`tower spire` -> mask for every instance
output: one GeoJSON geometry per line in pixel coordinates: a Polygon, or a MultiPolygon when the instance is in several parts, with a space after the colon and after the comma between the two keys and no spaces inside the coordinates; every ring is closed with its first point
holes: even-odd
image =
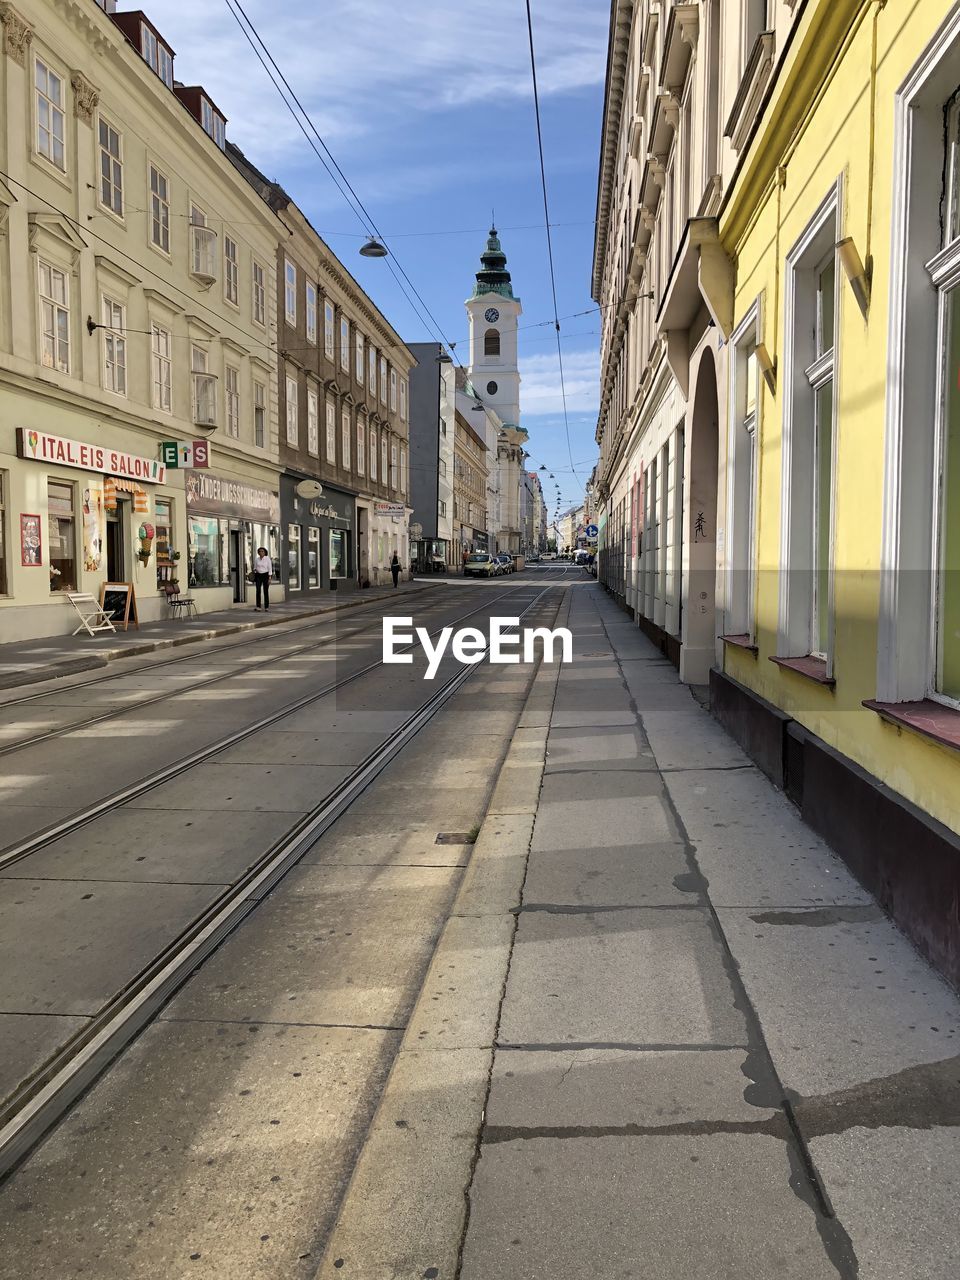
{"type": "Polygon", "coordinates": [[[478,297],[488,293],[496,293],[505,298],[514,299],[510,273],[507,269],[507,259],[502,247],[494,224],[490,229],[485,250],[481,256],[481,268],[476,274],[476,284],[473,296],[478,297]]]}

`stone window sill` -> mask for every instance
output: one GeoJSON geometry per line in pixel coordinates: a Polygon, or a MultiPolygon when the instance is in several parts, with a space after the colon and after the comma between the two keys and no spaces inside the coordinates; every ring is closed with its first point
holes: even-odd
{"type": "Polygon", "coordinates": [[[931,699],[909,702],[889,703],[868,699],[862,705],[874,711],[885,721],[907,728],[942,745],[955,750],[960,750],[960,711],[944,705],[931,699]]]}
{"type": "Polygon", "coordinates": [[[754,643],[749,635],[743,634],[737,634],[735,635],[725,635],[721,637],[724,644],[743,650],[757,656],[758,654],[758,646],[754,643]]]}
{"type": "Polygon", "coordinates": [[[822,659],[808,655],[803,657],[789,657],[771,656],[770,661],[783,668],[794,672],[818,684],[832,689],[835,685],[835,679],[827,674],[827,663],[822,659]]]}

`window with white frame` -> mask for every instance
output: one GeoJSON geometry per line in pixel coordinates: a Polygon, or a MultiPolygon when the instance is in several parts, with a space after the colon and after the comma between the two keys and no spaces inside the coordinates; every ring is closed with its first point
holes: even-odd
{"type": "Polygon", "coordinates": [[[150,199],[150,234],[151,244],[165,253],[170,253],[170,220],[169,183],[166,175],[154,164],[149,165],[150,199]]]}
{"type": "Polygon", "coordinates": [[[101,205],[119,217],[123,217],[123,177],[122,142],[120,132],[101,116],[98,121],[100,169],[100,187],[99,196],[101,205]]]}
{"type": "Polygon", "coordinates": [[[326,416],[325,447],[326,460],[335,466],[336,460],[336,413],[333,401],[327,400],[325,407],[326,416]]]}
{"type": "Polygon", "coordinates": [[[355,350],[356,354],[355,367],[355,375],[357,382],[362,386],[364,382],[365,367],[364,344],[364,336],[358,332],[355,336],[355,350]]]}
{"type": "Polygon", "coordinates": [[[365,475],[366,439],[366,427],[364,422],[358,414],[356,436],[356,471],[359,476],[365,475]]]}
{"type": "Polygon", "coordinates": [[[154,322],[151,327],[153,407],[167,413],[172,412],[172,340],[170,330],[154,322]]]}
{"type": "Polygon", "coordinates": [[[191,202],[190,215],[191,257],[190,266],[191,274],[207,286],[215,281],[217,274],[216,233],[214,229],[208,226],[205,211],[197,204],[191,202]]]}
{"type": "Polygon", "coordinates": [[[288,375],[285,380],[286,399],[286,441],[288,445],[294,448],[298,446],[299,435],[298,426],[298,382],[296,378],[288,375]]]}
{"type": "Polygon", "coordinates": [[[203,426],[215,426],[217,422],[217,407],[216,376],[210,373],[208,353],[204,347],[193,343],[191,350],[192,405],[195,424],[203,426]]]}
{"type": "Polygon", "coordinates": [[[332,360],[334,356],[335,334],[334,328],[335,320],[335,311],[333,303],[325,298],[324,307],[324,347],[325,355],[332,360]]]}
{"type": "Polygon", "coordinates": [[[318,307],[317,292],[317,287],[312,281],[308,280],[305,286],[306,308],[306,336],[309,343],[316,344],[317,340],[318,307]]]}
{"type": "Polygon", "coordinates": [[[369,440],[369,464],[370,481],[377,482],[377,437],[375,429],[371,428],[369,440]]]}
{"type": "Polygon", "coordinates": [[[380,476],[381,483],[386,487],[389,482],[388,457],[388,440],[386,432],[381,431],[380,476]]]}
{"type": "Polygon", "coordinates": [[[127,391],[126,360],[126,309],[125,305],[104,295],[102,301],[103,378],[104,389],[125,396],[127,391]]]}
{"type": "Polygon", "coordinates": [[[754,609],[756,574],[756,513],[758,434],[760,390],[757,346],[759,338],[760,308],[758,301],[751,309],[731,339],[733,373],[728,425],[727,464],[726,580],[724,630],[727,635],[755,638],[754,609]]]}
{"type": "Polygon", "coordinates": [[[154,32],[146,24],[141,22],[141,51],[144,59],[169,88],[173,89],[173,56],[168,48],[159,40],[154,32]]]}
{"type": "Polygon", "coordinates": [[[297,312],[296,303],[297,279],[297,270],[295,264],[285,259],[284,279],[285,317],[288,324],[295,325],[297,312]]]}
{"type": "Polygon", "coordinates": [[[398,406],[398,381],[396,369],[391,369],[389,377],[390,383],[390,410],[396,413],[398,406]]]}
{"type": "Polygon", "coordinates": [[[35,69],[36,149],[38,153],[60,170],[65,170],[65,98],[64,79],[42,59],[35,58],[35,69]]]}
{"type": "Polygon", "coordinates": [[[239,263],[238,246],[235,240],[225,234],[224,239],[224,295],[227,302],[239,307],[239,263]]]}
{"type": "Polygon", "coordinates": [[[345,407],[342,410],[342,428],[341,437],[342,459],[342,465],[344,469],[349,470],[351,464],[350,460],[351,450],[351,420],[349,408],[345,407]]]}
{"type": "Polygon", "coordinates": [[[377,378],[378,356],[377,350],[372,343],[368,343],[368,385],[370,394],[375,400],[377,393],[377,378]]]}
{"type": "Polygon", "coordinates": [[[266,387],[264,383],[255,379],[253,384],[254,422],[254,445],[259,448],[264,448],[266,444],[266,387]]]}
{"type": "Polygon", "coordinates": [[[201,124],[203,129],[215,142],[221,150],[225,148],[225,120],[214,108],[211,102],[203,96],[201,102],[201,124]]]}
{"type": "Polygon", "coordinates": [[[252,266],[252,312],[255,323],[262,326],[266,324],[266,302],[265,267],[259,262],[253,259],[252,266]]]}
{"type": "Polygon", "coordinates": [[[319,456],[319,395],[316,389],[309,387],[307,393],[307,452],[314,456],[319,456]]]}
{"type": "Polygon", "coordinates": [[[399,450],[399,489],[402,495],[406,492],[406,452],[402,445],[399,450]]]}
{"type": "Polygon", "coordinates": [[[388,371],[388,364],[386,358],[382,356],[380,358],[380,401],[386,406],[388,393],[388,379],[387,375],[388,371]]]}
{"type": "Polygon", "coordinates": [[[240,432],[240,399],[239,382],[240,376],[239,369],[226,364],[224,374],[225,400],[225,429],[227,434],[234,438],[239,438],[240,432]]]}
{"type": "Polygon", "coordinates": [[[390,487],[395,490],[398,488],[398,447],[396,443],[392,441],[391,446],[390,469],[390,487]]]}
{"type": "Polygon", "coordinates": [[[834,429],[836,374],[835,340],[839,296],[835,246],[840,239],[841,185],[839,180],[787,259],[784,414],[782,456],[780,613],[777,650],[781,657],[812,656],[824,662],[827,676],[832,674],[833,519],[836,434],[834,429]]]}
{"type": "Polygon", "coordinates": [[[348,318],[342,316],[340,322],[340,362],[341,368],[348,371],[350,362],[350,327],[348,318]]]}
{"type": "Polygon", "coordinates": [[[743,22],[742,65],[746,64],[757,40],[768,28],[768,0],[742,0],[743,6],[743,22]]]}
{"type": "Polygon", "coordinates": [[[66,373],[70,373],[70,337],[69,282],[65,272],[41,259],[38,263],[39,309],[40,331],[40,362],[44,367],[66,373]]]}
{"type": "Polygon", "coordinates": [[[407,383],[406,379],[401,379],[399,384],[400,402],[400,414],[401,420],[406,421],[407,417],[407,383]]]}

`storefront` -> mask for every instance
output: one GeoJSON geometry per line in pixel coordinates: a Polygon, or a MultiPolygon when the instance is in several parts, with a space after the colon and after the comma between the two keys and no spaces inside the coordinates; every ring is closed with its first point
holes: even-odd
{"type": "Polygon", "coordinates": [[[362,501],[358,498],[358,552],[361,564],[365,563],[367,567],[365,575],[361,580],[361,585],[384,585],[392,581],[390,566],[394,554],[398,555],[404,577],[410,576],[410,550],[408,522],[412,510],[403,503],[372,500],[362,501]]]}
{"type": "Polygon", "coordinates": [[[279,494],[239,478],[219,475],[211,471],[186,469],[183,473],[185,480],[187,512],[187,542],[186,571],[180,570],[180,586],[194,597],[201,612],[228,607],[232,603],[243,603],[252,590],[245,581],[258,547],[266,547],[273,563],[273,582],[281,584],[280,504],[279,494]]]}
{"type": "Polygon", "coordinates": [[[281,500],[284,585],[288,598],[302,598],[321,591],[354,589],[356,585],[354,550],[354,533],[356,525],[356,500],[354,495],[324,483],[320,496],[308,497],[297,493],[298,485],[306,489],[310,481],[294,472],[281,475],[281,500]]]}
{"type": "Polygon", "coordinates": [[[183,492],[177,476],[158,459],[143,456],[144,443],[134,433],[112,432],[118,446],[54,434],[30,427],[18,427],[11,432],[16,450],[0,457],[0,642],[70,633],[78,621],[66,598],[68,593],[83,592],[98,598],[104,582],[132,583],[141,622],[164,617],[166,600],[158,591],[158,554],[162,539],[165,557],[174,557],[179,540],[177,521],[184,518],[183,492]]]}

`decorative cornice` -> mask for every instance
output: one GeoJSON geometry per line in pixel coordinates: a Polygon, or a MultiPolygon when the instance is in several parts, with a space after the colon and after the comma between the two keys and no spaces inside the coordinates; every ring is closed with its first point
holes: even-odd
{"type": "Polygon", "coordinates": [[[26,64],[26,55],[33,36],[33,27],[8,3],[0,1],[0,22],[4,30],[4,50],[11,59],[23,68],[26,64]]]}
{"type": "Polygon", "coordinates": [[[74,71],[71,76],[71,84],[74,90],[75,111],[78,119],[84,123],[92,126],[94,113],[99,103],[100,94],[98,89],[79,71],[74,71]]]}
{"type": "Polygon", "coordinates": [[[669,88],[657,95],[657,100],[663,113],[664,118],[669,126],[674,132],[678,131],[681,103],[676,90],[669,88]]]}
{"type": "Polygon", "coordinates": [[[662,155],[651,154],[647,158],[648,165],[651,178],[657,187],[663,190],[665,183],[665,171],[666,157],[662,155]]]}

